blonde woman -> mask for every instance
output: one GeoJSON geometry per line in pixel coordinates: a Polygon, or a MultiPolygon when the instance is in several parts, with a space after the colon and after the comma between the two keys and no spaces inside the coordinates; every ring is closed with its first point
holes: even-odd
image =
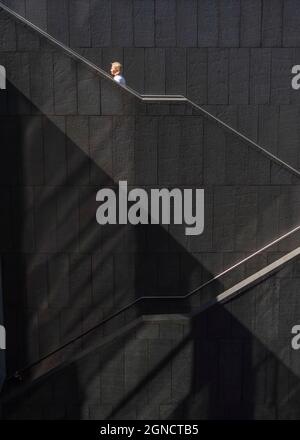
{"type": "Polygon", "coordinates": [[[114,80],[125,87],[126,83],[125,79],[122,75],[122,64],[118,62],[113,62],[111,65],[111,73],[114,77],[114,80]]]}

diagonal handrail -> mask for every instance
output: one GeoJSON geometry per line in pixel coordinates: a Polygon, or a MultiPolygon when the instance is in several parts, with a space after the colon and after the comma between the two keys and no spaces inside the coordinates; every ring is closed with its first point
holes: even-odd
{"type": "MultiPolygon", "coordinates": [[[[231,272],[238,267],[287,238],[300,231],[300,225],[299,225],[261,248],[242,260],[231,266],[219,274],[213,277],[190,292],[184,295],[170,296],[143,296],[133,301],[110,315],[91,328],[70,340],[50,353],[42,357],[36,361],[18,371],[11,377],[20,378],[28,371],[32,368],[36,367],[47,359],[54,355],[81,339],[87,336],[124,312],[132,308],[139,303],[149,300],[155,301],[177,300],[182,301],[186,300],[214,282],[231,272]]],[[[282,264],[286,263],[300,254],[300,247],[298,247],[281,258],[261,269],[252,275],[239,282],[212,300],[208,302],[200,308],[204,310],[218,303],[221,303],[236,295],[248,285],[250,280],[252,285],[253,282],[270,272],[273,271],[282,264]]]]}
{"type": "Polygon", "coordinates": [[[193,316],[198,314],[200,309],[202,312],[215,305],[220,304],[227,302],[235,297],[245,290],[266,277],[266,276],[271,274],[280,269],[284,265],[293,260],[300,255],[300,247],[298,247],[259,270],[253,274],[247,277],[233,286],[224,291],[218,295],[213,300],[207,302],[204,306],[200,306],[199,310],[195,309],[192,314],[193,316]]]}
{"type": "Polygon", "coordinates": [[[113,80],[113,78],[105,71],[66,45],[60,42],[48,33],[2,3],[0,1],[0,7],[18,21],[35,31],[41,36],[45,37],[48,41],[63,51],[72,58],[82,63],[97,74],[114,83],[114,85],[126,91],[133,96],[146,103],[150,103],[157,102],[161,103],[165,102],[176,103],[185,103],[189,104],[200,112],[202,115],[216,123],[228,132],[236,136],[254,148],[279,165],[285,168],[290,172],[300,178],[300,171],[278,157],[259,144],[224,122],[188,98],[182,95],[153,95],[141,94],[135,90],[127,86],[122,85],[113,80]]]}
{"type": "Polygon", "coordinates": [[[187,99],[180,95],[142,95],[133,89],[127,86],[122,85],[116,82],[107,72],[72,49],[68,46],[61,42],[39,27],[31,22],[27,19],[14,11],[7,6],[0,2],[0,7],[6,12],[12,16],[18,21],[35,31],[40,35],[44,37],[55,46],[62,50],[66,53],[72,58],[84,64],[91,69],[104,78],[112,82],[117,86],[125,90],[136,97],[142,100],[150,100],[152,99],[156,101],[160,100],[165,101],[171,100],[172,101],[184,101],[187,99]]]}
{"type": "MultiPolygon", "coordinates": [[[[147,103],[156,102],[184,102],[189,104],[201,112],[204,116],[213,121],[231,133],[235,135],[280,165],[286,168],[298,177],[300,176],[300,171],[280,159],[252,140],[207,111],[196,103],[181,95],[143,95],[128,86],[123,86],[115,82],[109,74],[87,59],[56,39],[46,32],[0,2],[0,7],[18,21],[35,31],[40,35],[44,37],[51,43],[62,50],[68,55],[74,59],[82,63],[99,75],[108,80],[114,83],[114,85],[123,89],[143,102],[147,103]]],[[[291,235],[300,230],[300,225],[293,229],[237,263],[209,280],[205,283],[183,296],[144,296],[137,299],[115,312],[87,331],[66,343],[54,351],[28,366],[17,373],[23,373],[27,370],[37,365],[49,357],[65,348],[80,339],[86,336],[117,316],[142,301],[149,300],[185,300],[201,290],[209,284],[225,275],[270,247],[291,235]]]]}
{"type": "MultiPolygon", "coordinates": [[[[185,319],[193,319],[210,308],[217,305],[225,304],[252,287],[256,285],[263,280],[269,275],[274,274],[288,263],[293,261],[296,258],[300,256],[300,247],[298,247],[284,255],[236,284],[230,288],[217,295],[215,298],[196,308],[188,315],[177,315],[185,319]]],[[[8,380],[13,378],[21,380],[24,373],[28,370],[38,365],[42,360],[29,366],[26,370],[24,369],[8,379],[8,380]]],[[[48,375],[55,370],[63,368],[66,363],[66,359],[58,365],[54,366],[44,374],[48,375]]],[[[107,336],[104,341],[101,341],[100,346],[110,341],[112,337],[117,337],[115,336],[121,333],[119,328],[108,340],[107,336]]],[[[5,398],[5,402],[16,397],[16,394],[9,393],[5,398]]],[[[88,350],[87,349],[79,355],[75,356],[76,361],[87,354],[88,350]]],[[[45,376],[43,374],[33,378],[33,380],[38,380],[45,376]]],[[[132,323],[125,325],[127,331],[132,327],[132,323]]],[[[28,382],[24,387],[28,386],[28,382]]],[[[53,352],[51,355],[56,353],[53,352]]]]}

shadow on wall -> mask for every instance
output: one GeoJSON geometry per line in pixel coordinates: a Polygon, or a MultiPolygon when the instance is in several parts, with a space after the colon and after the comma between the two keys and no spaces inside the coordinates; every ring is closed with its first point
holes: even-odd
{"type": "Polygon", "coordinates": [[[274,335],[284,323],[275,320],[270,328],[271,319],[279,305],[283,307],[281,319],[293,304],[289,301],[295,296],[298,281],[293,279],[294,288],[288,292],[276,292],[276,286],[281,283],[285,285],[288,268],[284,275],[280,272],[224,306],[218,305],[204,312],[195,315],[191,321],[159,320],[137,325],[114,340],[98,349],[34,384],[26,394],[22,394],[3,407],[3,419],[37,418],[62,419],[130,420],[135,419],[187,420],[244,419],[299,419],[299,376],[297,372],[297,357],[291,351],[287,334],[281,333],[281,338],[274,335]],[[290,306],[285,306],[287,298],[290,306]]]}
{"type": "MultiPolygon", "coordinates": [[[[102,228],[96,223],[95,215],[98,205],[94,197],[99,188],[109,186],[116,187],[113,179],[91,159],[95,151],[90,152],[88,143],[90,126],[100,122],[101,145],[109,145],[100,154],[105,154],[111,146],[110,132],[105,123],[112,120],[95,118],[87,125],[87,118],[44,115],[12,85],[8,84],[6,99],[2,99],[1,133],[2,143],[0,172],[2,205],[0,244],[3,264],[3,279],[5,318],[7,333],[7,356],[8,376],[34,362],[98,323],[101,319],[137,297],[148,294],[170,294],[189,287],[190,275],[195,272],[202,278],[211,276],[201,265],[160,226],[139,227],[109,226],[102,228]],[[181,258],[185,266],[182,272],[180,266],[181,258]]],[[[68,378],[65,392],[72,401],[75,392],[78,411],[85,401],[90,399],[90,390],[80,385],[88,371],[79,371],[75,363],[58,375],[65,381],[65,373],[68,378]]],[[[37,416],[36,412],[51,415],[43,401],[53,395],[54,408],[59,408],[58,402],[62,399],[61,382],[54,380],[47,391],[27,413],[26,418],[37,416]]],[[[70,347],[69,358],[83,348],[80,341],[70,347]]],[[[80,419],[80,412],[73,411],[73,416],[80,419]]],[[[115,117],[116,123],[122,127],[120,117],[115,117]]]]}
{"type": "MultiPolygon", "coordinates": [[[[194,360],[190,382],[189,392],[185,389],[179,405],[174,407],[169,413],[170,418],[233,419],[299,419],[300,413],[298,403],[300,388],[299,363],[299,353],[291,349],[291,327],[299,318],[295,308],[299,308],[299,279],[297,274],[299,259],[247,290],[243,294],[223,306],[218,305],[203,313],[195,316],[191,323],[190,346],[188,350],[194,354],[194,360]]],[[[182,378],[187,373],[175,367],[174,374],[175,388],[180,386],[182,378]]]]}
{"type": "MultiPolygon", "coordinates": [[[[13,23],[9,17],[3,27],[9,33],[10,69],[16,74],[24,66],[24,76],[15,78],[21,90],[26,89],[31,74],[31,101],[9,83],[7,95],[0,95],[1,135],[0,189],[2,204],[0,246],[2,256],[8,353],[8,375],[33,362],[90,328],[116,309],[143,295],[183,294],[219,272],[222,268],[295,225],[299,208],[299,189],[290,185],[295,181],[283,170],[216,128],[214,124],[200,124],[200,117],[191,120],[183,107],[140,107],[153,125],[136,124],[138,103],[127,97],[122,103],[121,92],[94,79],[93,74],[77,67],[33,35],[13,23]],[[99,227],[95,220],[96,207],[95,194],[101,187],[114,186],[124,176],[132,184],[173,186],[179,182],[184,186],[208,186],[207,230],[205,236],[190,242],[176,228],[116,226],[99,227]],[[27,54],[16,53],[16,27],[27,54]],[[142,173],[154,169],[155,181],[142,173]],[[107,116],[87,116],[99,114],[102,103],[107,116]],[[181,114],[188,121],[181,130],[181,114]],[[151,137],[153,126],[161,138],[151,137]],[[137,138],[140,144],[135,151],[132,146],[137,138]],[[93,96],[92,103],[85,96],[93,96]],[[77,116],[79,109],[85,116],[77,116]]],[[[85,358],[83,364],[71,360],[83,348],[81,341],[69,348],[69,366],[34,387],[5,413],[12,418],[19,407],[18,417],[68,418],[80,418],[87,407],[90,417],[93,406],[99,418],[113,418],[129,408],[138,393],[142,403],[147,395],[149,404],[138,407],[160,409],[162,418],[187,417],[192,406],[188,396],[193,395],[196,410],[208,418],[236,415],[254,418],[254,403],[265,397],[255,396],[251,386],[254,373],[245,370],[255,343],[253,333],[221,306],[199,318],[207,322],[206,333],[199,330],[197,319],[192,325],[191,334],[182,345],[174,343],[174,353],[168,358],[164,353],[176,338],[172,332],[169,339],[159,326],[158,347],[153,340],[148,377],[144,377],[144,362],[139,370],[140,379],[129,359],[143,359],[144,350],[137,358],[122,352],[128,334],[104,354],[85,358]],[[244,397],[242,378],[249,383],[249,405],[235,405],[244,397]],[[180,377],[190,377],[190,382],[182,391],[180,377]],[[221,343],[214,332],[234,338],[221,343]],[[175,363],[177,353],[185,360],[175,363]],[[208,395],[203,414],[201,403],[208,395]],[[230,401],[225,410],[219,403],[230,401]],[[191,361],[187,372],[186,359],[191,361]],[[242,338],[235,342],[237,332],[242,338]],[[220,333],[214,328],[221,325],[220,333]]],[[[276,370],[281,371],[281,365],[272,354],[265,354],[276,370]]],[[[263,387],[268,385],[268,360],[263,387]]],[[[210,297],[225,287],[220,283],[210,297]]],[[[278,392],[276,381],[272,385],[274,393],[278,392]]],[[[142,350],[150,344],[147,337],[142,350]]],[[[135,408],[131,417],[139,416],[135,408]]]]}
{"type": "MultiPolygon", "coordinates": [[[[8,375],[40,358],[99,322],[104,317],[132,300],[144,295],[183,294],[216,274],[204,266],[205,255],[192,254],[186,241],[177,242],[174,232],[160,226],[138,227],[109,226],[101,229],[94,219],[97,207],[95,196],[99,188],[109,186],[115,187],[116,182],[112,178],[112,168],[118,165],[122,172],[122,160],[127,161],[126,143],[120,140],[133,120],[126,116],[103,117],[51,116],[43,114],[9,83],[6,103],[2,99],[2,156],[0,173],[3,210],[0,239],[3,264],[3,277],[5,301],[5,317],[8,339],[8,375]],[[111,134],[114,129],[117,141],[120,164],[115,164],[111,156],[112,144],[111,134]],[[97,163],[100,156],[103,168],[97,163]]],[[[99,406],[104,392],[102,388],[119,380],[114,396],[115,402],[112,409],[107,396],[106,404],[110,407],[105,416],[113,418],[131,402],[132,391],[126,388],[128,383],[135,384],[129,367],[123,371],[121,361],[113,368],[115,354],[125,361],[121,346],[112,347],[104,364],[102,355],[85,370],[73,362],[50,381],[45,378],[45,392],[30,390],[21,405],[31,396],[35,401],[26,417],[48,413],[50,395],[57,418],[69,417],[69,405],[73,407],[72,417],[80,419],[84,407],[99,406]],[[61,397],[60,380],[66,381],[65,398],[61,397]],[[92,392],[88,385],[89,381],[101,384],[92,392]],[[106,365],[106,373],[101,372],[106,365]],[[66,392],[72,389],[71,396],[66,392]]],[[[231,356],[221,352],[218,362],[225,362],[226,382],[217,378],[219,388],[222,383],[233,383],[233,371],[240,371],[235,359],[233,368],[231,356]]],[[[194,363],[188,368],[193,379],[198,373],[197,356],[203,359],[208,348],[199,348],[196,342],[189,355],[194,363]]],[[[243,224],[246,236],[250,230],[253,236],[252,219],[249,215],[243,224]]],[[[239,359],[242,343],[232,346],[230,341],[228,349],[239,359]]],[[[69,360],[83,348],[80,342],[70,347],[69,360]]],[[[214,416],[215,401],[212,396],[208,419],[214,416]]],[[[220,318],[215,317],[216,322],[223,321],[226,310],[220,307],[220,318]]],[[[159,375],[160,368],[154,368],[151,379],[159,375]]],[[[173,415],[182,413],[183,409],[179,404],[173,415]]],[[[220,283],[210,297],[224,287],[220,283]]],[[[141,387],[141,399],[145,399],[145,390],[141,387]]],[[[172,399],[176,390],[172,390],[168,402],[172,399]]],[[[213,365],[207,364],[209,371],[214,371],[213,365]]],[[[246,413],[251,418],[251,404],[246,413]]],[[[246,360],[251,356],[246,352],[246,360]]],[[[209,395],[213,396],[210,386],[209,395]]],[[[181,233],[176,236],[183,239],[181,233]]]]}

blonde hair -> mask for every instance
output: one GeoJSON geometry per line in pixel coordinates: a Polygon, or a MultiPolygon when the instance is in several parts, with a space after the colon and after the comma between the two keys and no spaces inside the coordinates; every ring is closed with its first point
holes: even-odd
{"type": "Polygon", "coordinates": [[[122,72],[122,64],[119,62],[114,62],[110,64],[112,65],[110,66],[114,67],[120,71],[118,72],[122,72]]]}

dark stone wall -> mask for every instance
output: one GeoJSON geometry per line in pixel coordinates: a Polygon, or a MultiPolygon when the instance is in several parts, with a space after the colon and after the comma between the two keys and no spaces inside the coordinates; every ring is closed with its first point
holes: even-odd
{"type": "Polygon", "coordinates": [[[64,42],[73,46],[82,47],[200,47],[296,47],[300,44],[299,24],[300,20],[298,16],[299,8],[297,0],[132,0],[2,0],[5,4],[37,25],[51,33],[59,40],[64,34],[64,42]],[[84,26],[86,33],[80,32],[84,26]]]}
{"type": "Polygon", "coordinates": [[[300,27],[299,8],[298,0],[92,0],[7,0],[3,2],[64,43],[71,46],[108,72],[112,61],[118,58],[124,65],[124,72],[129,85],[142,93],[183,94],[199,104],[206,106],[208,110],[244,133],[293,166],[299,168],[298,148],[300,137],[297,123],[299,115],[300,93],[291,89],[291,69],[294,64],[299,64],[300,27]]]}
{"type": "MultiPolygon", "coordinates": [[[[8,91],[0,95],[1,152],[0,187],[3,211],[1,218],[0,250],[2,255],[5,314],[8,337],[8,364],[9,374],[49,353],[131,301],[144,295],[180,295],[185,294],[233,263],[298,225],[300,205],[299,179],[185,105],[144,105],[109,81],[101,79],[80,64],[75,62],[2,12],[0,18],[1,63],[7,67],[8,91]],[[127,180],[129,186],[149,189],[154,187],[205,188],[205,231],[201,236],[186,237],[182,226],[114,226],[100,227],[96,222],[96,192],[102,187],[115,187],[121,179],[127,180]]],[[[81,375],[90,374],[87,370],[72,365],[70,375],[74,389],[81,388],[81,375]]],[[[271,250],[281,254],[297,246],[298,241],[293,238],[271,250]]],[[[80,391],[79,404],[83,407],[89,398],[89,387],[80,391]]],[[[55,398],[59,401],[60,385],[57,381],[58,393],[55,398]]],[[[161,38],[167,37],[162,25],[161,38]]],[[[83,348],[79,345],[75,347],[77,354],[83,348]]]]}
{"type": "Polygon", "coordinates": [[[299,353],[291,348],[291,329],[299,319],[299,259],[272,276],[225,305],[219,305],[197,315],[192,318],[152,316],[137,321],[121,335],[97,349],[87,353],[80,359],[38,381],[27,391],[19,390],[19,395],[2,407],[2,419],[68,419],[119,420],[149,419],[160,420],[183,419],[187,420],[230,419],[296,420],[300,418],[299,401],[299,353]]]}

